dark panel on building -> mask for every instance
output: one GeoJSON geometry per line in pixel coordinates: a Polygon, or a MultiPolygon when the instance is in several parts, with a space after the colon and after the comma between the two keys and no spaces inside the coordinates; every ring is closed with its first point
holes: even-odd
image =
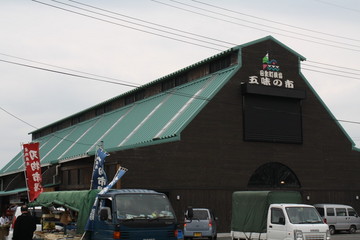
{"type": "Polygon", "coordinates": [[[244,113],[244,139],[248,141],[282,142],[285,143],[302,143],[302,118],[300,101],[296,99],[267,96],[252,94],[244,95],[243,109],[244,113]]]}

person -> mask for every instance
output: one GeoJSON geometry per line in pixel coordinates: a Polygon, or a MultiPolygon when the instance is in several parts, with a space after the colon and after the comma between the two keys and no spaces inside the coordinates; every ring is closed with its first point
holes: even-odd
{"type": "Polygon", "coordinates": [[[0,218],[0,226],[4,226],[9,225],[9,221],[10,222],[8,218],[5,214],[4,212],[0,218]]]}
{"type": "Polygon", "coordinates": [[[33,234],[36,229],[36,221],[35,217],[31,216],[26,205],[25,205],[21,207],[21,215],[17,217],[16,222],[15,220],[13,235],[13,240],[30,240],[33,238],[33,234]]]}

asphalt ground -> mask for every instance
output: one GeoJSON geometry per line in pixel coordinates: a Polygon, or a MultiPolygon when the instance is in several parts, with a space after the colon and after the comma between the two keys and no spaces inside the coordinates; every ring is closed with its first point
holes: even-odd
{"type": "MultiPolygon", "coordinates": [[[[358,231],[354,234],[348,234],[350,233],[343,231],[345,232],[340,232],[333,235],[331,235],[331,240],[360,240],[360,231],[358,231]]],[[[231,240],[230,234],[228,233],[218,233],[217,237],[218,237],[219,240],[231,240]]]]}

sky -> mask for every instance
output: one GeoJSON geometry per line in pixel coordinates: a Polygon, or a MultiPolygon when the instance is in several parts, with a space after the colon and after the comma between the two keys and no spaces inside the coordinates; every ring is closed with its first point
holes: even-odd
{"type": "Polygon", "coordinates": [[[301,64],[302,72],[313,88],[356,145],[360,149],[360,112],[358,108],[360,101],[360,0],[279,0],[275,1],[261,0],[254,1],[246,0],[82,0],[2,0],[0,4],[0,132],[1,136],[0,153],[0,169],[21,151],[21,144],[32,141],[29,133],[71,115],[145,84],[219,53],[236,45],[244,44],[270,35],[307,59],[301,64]]]}

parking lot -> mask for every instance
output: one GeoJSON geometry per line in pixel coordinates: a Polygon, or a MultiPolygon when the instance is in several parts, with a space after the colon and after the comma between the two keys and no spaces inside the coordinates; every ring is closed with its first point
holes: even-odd
{"type": "MultiPolygon", "coordinates": [[[[360,240],[360,231],[358,231],[354,234],[350,234],[346,232],[343,232],[337,233],[331,236],[331,240],[360,240]]],[[[231,240],[230,235],[229,233],[218,233],[218,239],[221,240],[231,240]]]]}
{"type": "Polygon", "coordinates": [[[360,240],[360,231],[358,231],[354,234],[350,234],[346,232],[342,232],[335,234],[331,236],[331,240],[356,240],[354,239],[360,240]]]}

